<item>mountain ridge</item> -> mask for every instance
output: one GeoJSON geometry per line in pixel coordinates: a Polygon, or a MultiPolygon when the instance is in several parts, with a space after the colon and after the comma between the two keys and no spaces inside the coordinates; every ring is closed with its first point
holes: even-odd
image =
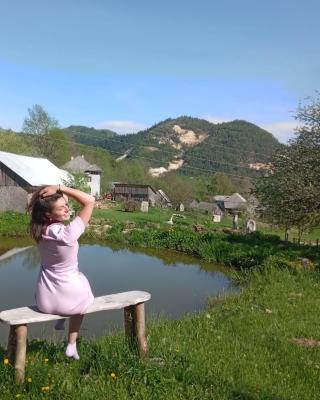
{"type": "Polygon", "coordinates": [[[77,143],[89,144],[103,148],[119,159],[141,159],[150,169],[151,174],[157,176],[174,169],[186,175],[201,175],[209,171],[235,173],[252,176],[257,173],[250,165],[254,164],[267,167],[273,152],[282,146],[271,133],[250,122],[243,120],[237,120],[215,124],[202,119],[185,116],[181,116],[173,119],[169,118],[135,134],[120,135],[108,130],[96,130],[92,128],[81,127],[73,126],[64,129],[65,133],[71,136],[77,143]]]}

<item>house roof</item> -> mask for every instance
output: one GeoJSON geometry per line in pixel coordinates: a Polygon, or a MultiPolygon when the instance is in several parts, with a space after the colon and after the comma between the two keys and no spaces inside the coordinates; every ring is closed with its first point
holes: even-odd
{"type": "Polygon", "coordinates": [[[100,172],[102,171],[100,167],[95,164],[91,164],[82,156],[78,156],[76,157],[65,164],[62,167],[73,172],[100,172]]]}
{"type": "Polygon", "coordinates": [[[142,189],[150,188],[156,195],[157,191],[150,185],[140,184],[135,184],[119,183],[115,183],[115,190],[118,189],[122,188],[120,187],[127,188],[144,188],[142,189]]]}
{"type": "Polygon", "coordinates": [[[53,185],[62,184],[69,180],[72,176],[66,171],[57,167],[47,159],[20,155],[13,153],[0,151],[0,162],[24,180],[31,186],[53,185]]]}
{"type": "Polygon", "coordinates": [[[212,211],[215,205],[214,203],[206,202],[199,202],[197,207],[198,209],[212,211]]]}
{"type": "Polygon", "coordinates": [[[196,199],[192,199],[189,203],[189,207],[194,208],[198,207],[199,203],[196,199]]]}
{"type": "Polygon", "coordinates": [[[236,209],[245,208],[247,203],[246,199],[242,197],[239,193],[235,193],[230,196],[227,197],[224,202],[224,207],[227,209],[236,209]]]}
{"type": "Polygon", "coordinates": [[[165,192],[161,189],[159,189],[158,192],[165,200],[166,201],[169,203],[171,203],[170,199],[168,197],[165,192]]]}

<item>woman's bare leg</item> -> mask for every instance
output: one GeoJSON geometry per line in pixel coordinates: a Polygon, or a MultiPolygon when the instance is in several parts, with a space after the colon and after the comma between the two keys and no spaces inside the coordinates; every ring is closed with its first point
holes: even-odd
{"type": "Polygon", "coordinates": [[[83,320],[83,315],[75,315],[71,317],[70,316],[69,326],[68,343],[75,343],[77,339],[81,324],[83,320]]]}
{"type": "Polygon", "coordinates": [[[68,343],[65,354],[69,357],[71,357],[78,360],[80,358],[77,351],[76,342],[80,328],[83,319],[83,315],[75,315],[71,317],[70,316],[69,326],[68,343]]]}

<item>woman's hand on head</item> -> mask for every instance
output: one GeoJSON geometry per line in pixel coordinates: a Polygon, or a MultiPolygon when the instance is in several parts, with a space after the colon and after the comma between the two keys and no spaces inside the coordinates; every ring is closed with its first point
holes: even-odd
{"type": "Polygon", "coordinates": [[[41,197],[45,197],[50,196],[56,193],[58,189],[58,186],[56,185],[51,185],[53,186],[48,186],[40,190],[39,194],[41,197]]]}

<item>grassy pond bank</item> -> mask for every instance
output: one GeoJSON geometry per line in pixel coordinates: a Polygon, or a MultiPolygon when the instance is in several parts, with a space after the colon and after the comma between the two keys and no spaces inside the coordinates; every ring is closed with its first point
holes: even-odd
{"type": "MultiPolygon", "coordinates": [[[[87,234],[87,238],[115,241],[119,243],[158,248],[168,248],[195,255],[211,262],[218,262],[233,267],[234,280],[243,284],[242,294],[212,299],[207,309],[199,314],[190,314],[174,322],[164,319],[147,321],[147,338],[150,351],[147,359],[142,361],[128,349],[122,332],[103,336],[95,341],[81,340],[79,347],[81,358],[79,362],[69,362],[63,354],[64,343],[33,340],[29,344],[25,386],[14,387],[12,367],[6,363],[5,349],[0,347],[0,398],[51,399],[208,399],[257,400],[318,399],[320,390],[320,347],[319,312],[320,308],[319,249],[313,246],[298,246],[282,242],[279,237],[258,233],[248,236],[231,232],[214,231],[207,228],[204,232],[193,232],[190,227],[181,225],[173,228],[154,225],[143,227],[125,221],[113,224],[99,221],[91,227],[87,234]]],[[[17,223],[16,232],[23,236],[23,227],[17,223]]]]}

